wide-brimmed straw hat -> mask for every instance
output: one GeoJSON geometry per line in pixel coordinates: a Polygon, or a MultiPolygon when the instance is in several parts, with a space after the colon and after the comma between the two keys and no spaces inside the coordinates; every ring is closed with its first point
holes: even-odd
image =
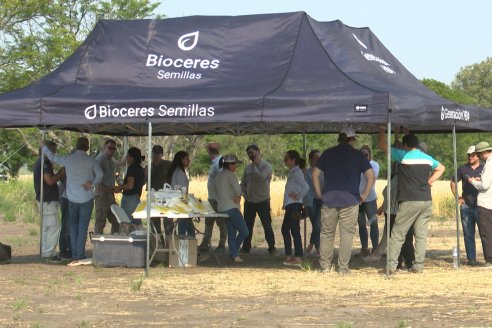
{"type": "Polygon", "coordinates": [[[480,142],[475,146],[475,151],[476,153],[480,153],[488,150],[492,150],[492,146],[487,142],[484,141],[480,142]]]}

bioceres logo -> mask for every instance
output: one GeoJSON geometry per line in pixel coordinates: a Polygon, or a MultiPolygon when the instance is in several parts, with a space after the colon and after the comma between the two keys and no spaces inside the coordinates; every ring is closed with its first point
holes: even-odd
{"type": "Polygon", "coordinates": [[[199,30],[194,32],[182,35],[178,40],[178,47],[184,51],[188,51],[193,49],[196,45],[198,41],[199,34],[199,30]],[[186,45],[190,43],[191,40],[191,45],[186,45]]]}
{"type": "Polygon", "coordinates": [[[174,106],[163,104],[155,107],[137,106],[128,106],[122,105],[117,107],[109,104],[100,105],[96,104],[86,107],[84,114],[86,119],[90,120],[104,118],[136,118],[161,117],[198,117],[215,116],[215,108],[212,106],[202,106],[196,102],[192,104],[189,104],[174,106]]]}
{"type": "Polygon", "coordinates": [[[468,110],[464,110],[460,109],[450,110],[442,106],[441,109],[441,120],[450,119],[451,119],[469,122],[470,118],[470,113],[468,110]]]}
{"type": "MultiPolygon", "coordinates": [[[[221,60],[213,58],[184,58],[184,56],[179,58],[173,58],[164,54],[147,54],[145,67],[156,67],[160,68],[157,73],[157,79],[163,80],[182,79],[201,79],[205,73],[205,72],[219,68],[221,60]]],[[[180,36],[177,41],[178,48],[187,52],[192,50],[197,46],[200,33],[199,31],[195,31],[180,36]]]]}

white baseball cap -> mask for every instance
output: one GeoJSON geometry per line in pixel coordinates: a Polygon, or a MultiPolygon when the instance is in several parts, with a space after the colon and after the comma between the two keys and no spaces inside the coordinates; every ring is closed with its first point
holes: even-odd
{"type": "Polygon", "coordinates": [[[467,154],[470,154],[475,153],[475,149],[476,149],[474,145],[468,147],[467,154]]]}
{"type": "Polygon", "coordinates": [[[348,138],[351,137],[355,137],[356,135],[354,130],[352,129],[354,128],[349,127],[345,127],[340,130],[339,134],[345,134],[348,138]]]}

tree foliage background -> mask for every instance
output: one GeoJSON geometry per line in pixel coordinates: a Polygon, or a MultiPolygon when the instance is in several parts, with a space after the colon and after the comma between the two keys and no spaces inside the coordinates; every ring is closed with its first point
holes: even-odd
{"type": "MultiPolygon", "coordinates": [[[[154,12],[159,3],[147,0],[0,0],[0,92],[6,92],[30,85],[52,71],[69,56],[83,41],[99,19],[118,19],[163,18],[154,12]]],[[[163,145],[166,153],[164,157],[171,159],[178,150],[189,151],[192,162],[190,169],[191,175],[207,174],[209,163],[205,147],[209,141],[221,143],[221,153],[235,153],[247,163],[245,149],[247,145],[253,143],[258,144],[265,159],[272,163],[276,176],[283,176],[287,173],[283,161],[284,153],[290,149],[298,150],[302,156],[304,148],[302,135],[286,135],[214,136],[154,137],[151,143],[163,145]]],[[[492,108],[492,57],[481,62],[462,68],[457,74],[451,86],[432,79],[424,79],[423,83],[435,92],[458,103],[479,105],[492,108]]],[[[0,163],[7,159],[0,169],[7,170],[11,176],[16,176],[23,165],[32,166],[38,154],[38,147],[41,136],[39,129],[29,128],[27,129],[0,129],[0,144],[4,145],[0,150],[0,163]]],[[[448,169],[448,175],[452,174],[452,135],[448,134],[418,135],[420,139],[428,144],[430,153],[444,164],[448,169]]],[[[70,153],[79,134],[63,131],[47,131],[46,138],[55,140],[60,146],[60,153],[70,153]]],[[[460,134],[458,138],[458,156],[460,164],[466,160],[465,151],[468,146],[482,140],[492,141],[489,134],[482,133],[460,134]]],[[[336,144],[337,135],[306,135],[306,152],[314,149],[323,150],[336,144]]],[[[363,135],[358,138],[359,147],[366,143],[372,148],[374,157],[381,165],[380,177],[384,177],[386,172],[385,157],[382,153],[376,150],[376,135],[363,135]]],[[[95,156],[105,136],[88,136],[91,140],[91,154],[95,156]]],[[[146,150],[147,142],[146,137],[131,137],[129,141],[130,145],[146,150]]],[[[120,146],[123,142],[120,138],[114,138],[120,146]]],[[[244,165],[239,170],[240,175],[244,169],[244,165]]]]}

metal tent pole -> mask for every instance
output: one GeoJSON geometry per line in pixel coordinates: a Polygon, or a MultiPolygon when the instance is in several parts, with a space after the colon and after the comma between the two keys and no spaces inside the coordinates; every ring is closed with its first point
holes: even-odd
{"type": "MultiPolygon", "coordinates": [[[[40,225],[40,246],[39,250],[40,258],[42,257],[43,241],[43,235],[44,221],[43,217],[44,207],[44,166],[45,157],[44,154],[41,149],[41,164],[40,185],[40,199],[39,203],[40,225]]],[[[45,133],[45,128],[42,129],[42,130],[42,139],[44,143],[46,131],[45,133]]]]}
{"type": "Polygon", "coordinates": [[[458,265],[458,269],[460,266],[460,240],[459,219],[460,215],[459,210],[458,194],[457,181],[458,183],[457,176],[457,153],[456,130],[456,126],[453,126],[452,132],[453,138],[453,156],[454,172],[455,190],[456,188],[455,197],[455,206],[456,228],[456,243],[457,247],[458,265]]]}
{"type": "Polygon", "coordinates": [[[388,148],[387,155],[387,177],[386,200],[386,231],[387,235],[386,237],[387,241],[386,252],[386,275],[389,276],[389,267],[390,239],[391,227],[390,229],[391,209],[391,121],[390,116],[388,116],[387,129],[387,150],[388,148]]]}
{"type": "MultiPolygon", "coordinates": [[[[303,158],[304,158],[306,162],[306,166],[308,165],[307,158],[307,148],[306,137],[306,133],[304,130],[303,135],[303,158]]],[[[305,255],[307,247],[307,218],[304,218],[304,236],[303,234],[304,240],[304,255],[305,255]]]]}
{"type": "Polygon", "coordinates": [[[147,168],[147,207],[146,205],[147,213],[147,242],[146,263],[145,276],[147,277],[149,273],[150,259],[150,234],[151,224],[150,213],[151,209],[152,191],[150,187],[151,185],[151,164],[150,159],[151,161],[152,137],[152,124],[149,120],[148,127],[148,131],[147,154],[147,159],[148,163],[147,168]]]}

